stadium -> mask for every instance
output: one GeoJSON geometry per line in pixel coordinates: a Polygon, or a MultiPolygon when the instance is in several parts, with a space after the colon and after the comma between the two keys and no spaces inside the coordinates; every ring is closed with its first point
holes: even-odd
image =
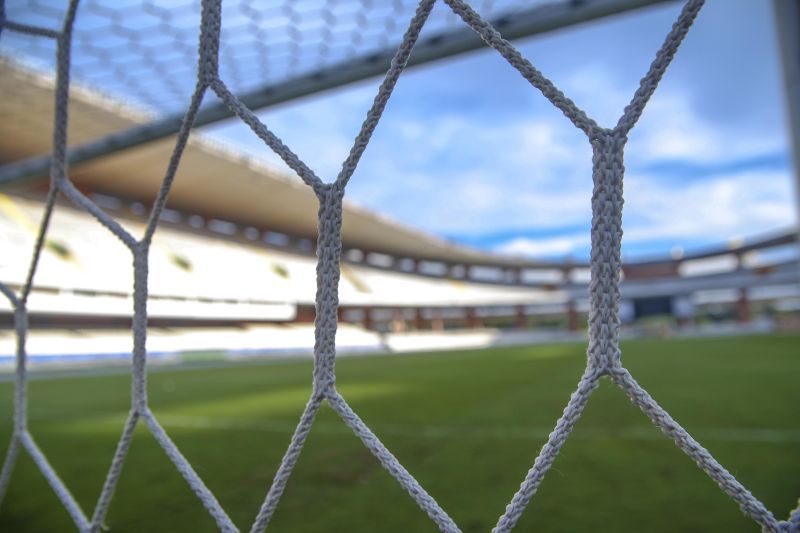
{"type": "MultiPolygon", "coordinates": [[[[102,1],[52,7],[46,2],[8,2],[0,23],[0,273],[0,383],[5,461],[0,480],[0,530],[237,530],[243,528],[295,531],[480,531],[597,529],[612,531],[797,531],[800,486],[797,340],[800,323],[800,246],[795,222],[684,248],[662,249],[619,259],[619,233],[604,229],[605,185],[593,193],[592,254],[558,258],[502,253],[443,235],[350,200],[331,193],[353,173],[384,108],[373,107],[338,179],[325,184],[250,112],[389,72],[380,90],[387,100],[403,69],[489,46],[513,56],[479,24],[464,29],[435,9],[412,53],[413,32],[403,34],[416,6],[398,1],[372,43],[365,21],[344,56],[336,55],[335,38],[349,3],[281,4],[294,44],[295,70],[264,69],[267,91],[242,74],[249,60],[225,32],[225,17],[246,18],[255,41],[273,9],[209,1],[191,11],[148,1],[125,7],[102,1]],[[156,37],[133,14],[148,13],[180,50],[179,26],[190,20],[194,48],[201,28],[200,65],[191,76],[179,76],[144,43],[156,37]],[[213,133],[190,130],[237,114],[289,166],[283,167],[213,133]],[[165,86],[150,93],[131,78],[125,53],[104,53],[113,33],[165,86]],[[318,11],[328,29],[313,61],[304,59],[302,13],[318,11]],[[185,106],[196,78],[203,91],[216,91],[221,103],[185,106]],[[217,68],[203,71],[221,12],[222,42],[217,31],[217,68]],[[73,39],[73,80],[58,70],[73,39]],[[641,380],[668,414],[630,376],[641,380]],[[626,367],[618,366],[621,337],[626,367]],[[662,522],[673,508],[682,515],[662,522]]],[[[486,19],[513,40],[662,7],[680,10],[682,3],[594,0],[586,3],[544,2],[526,10],[517,3],[485,2],[486,19]]],[[[591,138],[595,160],[602,160],[603,129],[555,96],[551,102],[591,138]]],[[[703,2],[689,1],[664,46],[677,46],[703,2]]],[[[797,24],[779,30],[783,52],[797,45],[797,24]]],[[[783,67],[792,115],[792,79],[800,70],[788,60],[783,67]]],[[[537,88],[550,88],[535,70],[513,64],[537,88]]],[[[773,10],[796,10],[796,4],[777,0],[773,10]]],[[[378,17],[366,1],[359,20],[378,17]]]]}

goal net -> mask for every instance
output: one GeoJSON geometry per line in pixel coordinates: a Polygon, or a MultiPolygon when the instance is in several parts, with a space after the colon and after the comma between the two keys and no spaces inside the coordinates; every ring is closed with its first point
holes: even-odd
{"type": "MultiPolygon", "coordinates": [[[[559,420],[494,527],[496,532],[511,531],[537,491],[601,380],[613,381],[648,418],[730,496],[746,514],[768,532],[800,531],[800,506],[785,521],[777,518],[651,397],[626,368],[621,357],[619,314],[624,161],[623,157],[627,139],[702,6],[704,0],[688,0],[615,126],[602,127],[564,94],[477,11],[490,5],[473,7],[463,0],[442,0],[450,9],[445,17],[428,21],[436,0],[420,0],[408,24],[402,23],[405,2],[392,2],[382,26],[391,29],[376,36],[360,30],[359,19],[385,3],[364,1],[349,35],[351,43],[376,38],[375,50],[389,43],[395,28],[404,32],[380,87],[335,181],[323,181],[257,117],[237,93],[247,88],[241,62],[224,63],[221,37],[223,16],[240,17],[245,24],[264,15],[259,8],[238,3],[235,11],[224,8],[221,0],[203,0],[200,12],[179,15],[193,24],[186,32],[200,35],[190,53],[197,57],[189,107],[184,110],[171,159],[165,162],[165,176],[142,235],[133,235],[70,181],[67,150],[68,104],[72,63],[76,17],[82,16],[78,0],[70,1],[57,29],[40,21],[7,19],[5,5],[0,2],[0,26],[3,40],[10,34],[55,42],[56,95],[49,191],[25,285],[18,292],[0,283],[0,290],[13,306],[17,345],[14,429],[0,477],[0,500],[7,489],[16,460],[23,450],[33,459],[81,531],[100,531],[125,462],[137,424],[146,426],[222,531],[239,531],[226,512],[153,414],[148,404],[147,330],[148,264],[150,247],[184,150],[206,95],[213,93],[302,179],[319,200],[313,385],[311,394],[279,467],[250,529],[255,533],[267,529],[322,404],[328,404],[443,532],[459,532],[458,525],[358,416],[336,387],[336,336],[341,247],[342,201],[349,182],[425,24],[466,25],[507,61],[536,90],[541,92],[585,137],[593,150],[590,306],[586,368],[559,420]],[[28,426],[28,398],[26,366],[27,301],[32,288],[55,202],[61,194],[89,213],[129,249],[134,265],[134,293],[132,374],[132,406],[95,507],[90,514],[85,513],[38,446],[28,426]]],[[[337,52],[323,41],[315,44],[314,64],[304,54],[298,13],[287,2],[281,8],[293,46],[280,77],[352,57],[352,47],[337,52]]],[[[176,109],[187,87],[171,86],[170,75],[156,76],[165,85],[137,90],[140,101],[165,112],[176,109]]],[[[144,14],[156,21],[155,29],[142,22],[136,42],[142,46],[158,34],[158,21],[165,14],[155,2],[145,2],[144,14]]],[[[257,77],[269,78],[275,69],[267,49],[256,48],[257,77]]],[[[334,11],[322,9],[323,33],[339,30],[334,11]]],[[[100,17],[97,5],[87,11],[89,17],[100,17]]],[[[167,65],[154,55],[150,58],[157,65],[167,65]]]]}

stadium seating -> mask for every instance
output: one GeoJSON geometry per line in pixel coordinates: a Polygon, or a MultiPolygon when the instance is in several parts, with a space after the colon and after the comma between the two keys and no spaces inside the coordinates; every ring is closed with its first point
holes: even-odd
{"type": "MultiPolygon", "coordinates": [[[[257,320],[291,320],[294,316],[292,305],[313,305],[315,290],[315,258],[270,247],[262,243],[232,240],[229,236],[164,225],[157,231],[151,250],[149,287],[151,296],[149,316],[257,320]]],[[[57,205],[37,275],[31,310],[56,314],[91,311],[103,315],[126,316],[131,311],[132,277],[131,255],[120,241],[87,214],[73,210],[69,205],[57,205]]],[[[477,306],[563,302],[567,298],[562,292],[531,287],[514,287],[444,279],[386,270],[364,265],[344,265],[340,286],[340,302],[347,306],[385,306],[418,307],[477,306]]],[[[9,253],[0,265],[0,280],[14,287],[24,283],[27,265],[16,258],[30,256],[36,237],[35,229],[43,208],[41,203],[31,199],[5,197],[5,208],[0,211],[0,229],[9,253]]],[[[143,234],[145,224],[141,220],[119,219],[132,235],[143,234]]]]}

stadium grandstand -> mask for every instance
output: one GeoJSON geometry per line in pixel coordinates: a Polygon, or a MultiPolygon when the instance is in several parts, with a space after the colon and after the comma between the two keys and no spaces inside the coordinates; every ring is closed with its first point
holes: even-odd
{"type": "MultiPolygon", "coordinates": [[[[193,136],[178,172],[193,178],[176,181],[151,252],[149,311],[151,355],[162,359],[313,352],[316,197],[299,180],[207,137],[193,136]]],[[[587,263],[544,261],[492,254],[449,242],[345,201],[338,348],[340,352],[447,348],[570,338],[581,335],[588,307],[589,268],[587,263]]],[[[631,332],[642,332],[655,316],[660,328],[697,331],[703,323],[740,331],[787,326],[800,307],[796,231],[720,244],[716,247],[623,264],[621,317],[631,332]]],[[[133,267],[122,243],[89,216],[65,201],[56,208],[29,303],[31,330],[28,346],[33,362],[129,358],[133,267]]],[[[141,234],[173,146],[168,138],[73,165],[70,176],[77,187],[115,217],[131,234],[141,234]]],[[[54,78],[5,58],[0,65],[0,162],[16,161],[48,152],[54,100],[54,78]]],[[[47,190],[46,175],[39,179],[3,189],[0,199],[0,281],[15,290],[26,282],[27,257],[33,248],[47,190]]],[[[77,144],[151,121],[150,114],[84,87],[73,87],[70,96],[70,140],[77,144]]],[[[12,308],[6,299],[0,300],[0,362],[11,367],[15,351],[12,308]]]]}

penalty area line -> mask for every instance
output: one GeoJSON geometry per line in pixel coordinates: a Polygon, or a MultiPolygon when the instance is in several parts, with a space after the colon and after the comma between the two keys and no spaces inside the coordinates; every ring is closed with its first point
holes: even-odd
{"type": "MultiPolygon", "coordinates": [[[[547,438],[553,428],[514,426],[499,427],[471,426],[374,424],[369,427],[378,435],[426,439],[452,439],[456,438],[541,440],[547,438]]],[[[236,419],[190,415],[156,414],[157,419],[168,427],[204,430],[234,430],[279,433],[293,433],[296,426],[294,422],[274,420],[236,419]]],[[[771,443],[800,443],[800,430],[768,428],[695,428],[689,431],[697,440],[750,443],[758,442],[771,443]]],[[[633,426],[614,429],[576,429],[570,437],[581,440],[615,439],[652,441],[665,439],[664,435],[654,426],[633,426]]],[[[312,430],[318,433],[335,435],[339,434],[348,435],[353,432],[343,424],[316,421],[312,430]]]]}

